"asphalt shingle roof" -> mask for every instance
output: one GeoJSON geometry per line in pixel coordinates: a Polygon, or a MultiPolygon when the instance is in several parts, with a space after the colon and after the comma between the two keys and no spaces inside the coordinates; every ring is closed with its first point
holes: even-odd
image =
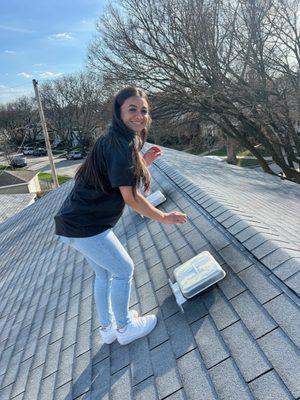
{"type": "Polygon", "coordinates": [[[2,170],[0,176],[0,186],[6,186],[10,185],[19,184],[30,181],[37,173],[36,171],[25,170],[19,171],[8,171],[2,170]]]}
{"type": "MultiPolygon", "coordinates": [[[[0,297],[0,398],[17,400],[76,399],[137,399],[141,400],[162,399],[174,400],[243,399],[279,400],[300,398],[300,364],[299,360],[300,326],[299,297],[289,281],[278,277],[274,268],[249,250],[225,224],[227,219],[219,220],[202,200],[223,194],[224,202],[218,207],[236,207],[239,212],[244,203],[235,204],[237,192],[230,186],[217,187],[213,180],[231,173],[231,167],[224,173],[224,164],[217,173],[211,168],[205,183],[196,180],[196,167],[182,155],[184,161],[178,173],[180,156],[175,151],[173,160],[167,159],[173,153],[169,152],[151,170],[154,190],[161,189],[168,199],[161,207],[166,211],[181,209],[189,215],[189,222],[180,226],[161,224],[141,217],[128,208],[114,230],[135,262],[135,273],[129,305],[143,314],[155,312],[158,317],[158,325],[150,335],[123,347],[116,342],[109,346],[102,343],[98,330],[99,325],[93,298],[93,274],[81,255],[60,243],[53,233],[53,216],[72,186],[71,182],[54,191],[0,225],[1,242],[0,297]],[[203,250],[209,250],[228,273],[224,280],[184,304],[185,313],[181,314],[168,284],[168,278],[173,279],[174,268],[203,250]],[[188,169],[194,170],[187,180],[188,169]],[[209,179],[212,190],[206,186],[209,179]]],[[[253,220],[246,217],[237,231],[242,234],[253,220]]],[[[248,190],[241,180],[239,187],[243,194],[248,190]]],[[[285,248],[278,246],[285,256],[289,246],[285,248]]],[[[283,194],[278,187],[278,204],[283,194]]],[[[296,234],[292,239],[293,247],[297,240],[296,234]]],[[[293,248],[295,260],[299,250],[293,248]]],[[[277,194],[269,188],[274,198],[277,194]]],[[[284,190],[286,182],[280,184],[284,190]]],[[[222,203],[219,196],[216,201],[222,203]]],[[[237,218],[235,224],[241,224],[237,218]]]]}
{"type": "Polygon", "coordinates": [[[0,192],[0,223],[4,221],[20,211],[25,207],[32,203],[36,196],[36,194],[34,193],[12,194],[1,194],[0,192]]]}

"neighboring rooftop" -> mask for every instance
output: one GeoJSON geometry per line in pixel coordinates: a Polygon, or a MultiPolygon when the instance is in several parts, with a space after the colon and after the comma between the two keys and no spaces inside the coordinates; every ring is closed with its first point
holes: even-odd
{"type": "Polygon", "coordinates": [[[4,222],[7,219],[11,217],[23,209],[27,206],[33,203],[36,197],[35,193],[25,193],[23,194],[0,194],[0,223],[4,222]]]}
{"type": "Polygon", "coordinates": [[[15,171],[9,170],[2,170],[4,171],[0,171],[0,187],[5,186],[19,184],[30,181],[33,178],[37,175],[36,171],[25,170],[19,171],[13,170],[15,171]]]}
{"type": "Polygon", "coordinates": [[[299,255],[297,226],[298,212],[293,214],[294,201],[300,192],[297,185],[248,170],[244,170],[166,149],[163,159],[157,160],[151,170],[154,190],[161,189],[168,199],[161,207],[166,211],[180,209],[188,214],[190,221],[180,226],[161,224],[141,217],[128,208],[114,230],[136,264],[130,304],[142,314],[155,313],[158,317],[158,325],[150,335],[126,346],[120,346],[116,342],[109,346],[102,343],[98,330],[99,325],[93,298],[93,273],[81,255],[61,243],[54,234],[53,216],[72,187],[72,181],[54,191],[0,225],[1,244],[0,297],[0,398],[17,400],[126,399],[142,400],[165,399],[211,400],[215,399],[240,400],[246,399],[279,400],[300,398],[300,365],[299,361],[300,329],[299,299],[296,282],[299,277],[299,255]],[[204,250],[210,251],[228,273],[225,279],[185,304],[185,313],[181,314],[168,284],[168,278],[173,279],[174,268],[204,250]],[[270,198],[279,206],[282,230],[278,225],[272,229],[273,206],[268,202],[270,198]],[[292,269],[292,275],[278,277],[282,265],[286,274],[292,269]],[[288,204],[285,210],[283,196],[288,204]],[[296,229],[288,228],[291,222],[296,229]],[[252,246],[247,242],[251,236],[252,246]],[[280,240],[283,233],[285,241],[280,240]]]}

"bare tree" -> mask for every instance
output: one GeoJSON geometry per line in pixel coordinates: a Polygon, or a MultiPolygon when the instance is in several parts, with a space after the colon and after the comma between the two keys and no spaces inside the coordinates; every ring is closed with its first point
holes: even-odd
{"type": "Polygon", "coordinates": [[[293,0],[121,0],[117,6],[109,7],[106,14],[98,23],[97,28],[99,33],[89,50],[88,62],[91,70],[102,74],[115,84],[134,83],[155,94],[159,100],[155,103],[163,117],[184,116],[216,125],[227,135],[252,152],[266,172],[273,173],[256,144],[261,144],[289,179],[300,182],[300,174],[297,168],[300,158],[299,138],[295,132],[295,122],[299,116],[299,71],[300,67],[299,46],[299,3],[293,0]]]}
{"type": "Polygon", "coordinates": [[[50,124],[51,129],[66,143],[67,147],[71,147],[74,137],[83,150],[90,145],[94,138],[96,132],[103,122],[102,113],[102,105],[103,99],[102,86],[101,82],[90,74],[83,73],[63,77],[55,80],[49,81],[42,85],[41,92],[46,116],[50,124]]]}

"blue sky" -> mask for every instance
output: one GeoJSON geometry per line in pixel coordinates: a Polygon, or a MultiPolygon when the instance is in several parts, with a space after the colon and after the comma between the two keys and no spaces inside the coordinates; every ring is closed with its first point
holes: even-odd
{"type": "Polygon", "coordinates": [[[33,94],[32,79],[36,78],[40,84],[46,79],[53,78],[84,69],[88,45],[96,31],[95,23],[104,10],[107,0],[6,0],[1,2],[0,11],[0,103],[11,101],[22,95],[33,94]]]}

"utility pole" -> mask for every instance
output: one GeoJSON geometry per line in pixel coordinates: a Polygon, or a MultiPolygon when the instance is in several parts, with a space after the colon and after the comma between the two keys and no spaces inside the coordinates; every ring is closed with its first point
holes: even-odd
{"type": "Polygon", "coordinates": [[[43,110],[40,95],[38,89],[38,82],[34,79],[33,78],[33,83],[36,99],[38,103],[39,114],[41,122],[45,140],[47,152],[51,169],[52,177],[54,184],[55,188],[58,188],[59,186],[57,175],[55,168],[49,137],[43,110]]]}

